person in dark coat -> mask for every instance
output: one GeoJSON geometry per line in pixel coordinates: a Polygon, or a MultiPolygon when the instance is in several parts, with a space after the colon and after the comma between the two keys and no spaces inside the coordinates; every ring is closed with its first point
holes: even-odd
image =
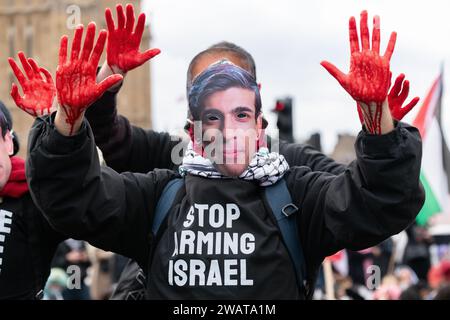
{"type": "Polygon", "coordinates": [[[18,138],[13,135],[12,118],[6,106],[0,102],[0,223],[0,300],[9,299],[37,299],[41,298],[46,281],[50,273],[50,265],[57,246],[65,237],[60,233],[51,228],[47,221],[33,202],[27,185],[25,173],[25,161],[21,158],[14,155],[18,152],[19,143],[13,141],[18,138]]]}

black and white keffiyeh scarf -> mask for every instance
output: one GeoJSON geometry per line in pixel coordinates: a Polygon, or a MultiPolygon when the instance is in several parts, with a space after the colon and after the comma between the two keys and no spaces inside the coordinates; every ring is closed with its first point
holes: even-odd
{"type": "MultiPolygon", "coordinates": [[[[274,184],[283,177],[283,176],[289,168],[289,166],[283,155],[273,152],[269,152],[268,148],[262,147],[255,154],[248,167],[239,177],[239,179],[248,180],[257,180],[260,186],[268,186],[274,184]]],[[[207,178],[220,179],[231,178],[220,173],[216,168],[211,160],[203,157],[194,151],[193,148],[192,142],[190,142],[185,153],[182,164],[179,168],[179,172],[183,176],[190,174],[207,178]]]]}

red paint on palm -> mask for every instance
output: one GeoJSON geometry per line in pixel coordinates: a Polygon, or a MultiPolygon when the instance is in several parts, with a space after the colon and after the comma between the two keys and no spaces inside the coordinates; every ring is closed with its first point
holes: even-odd
{"type": "Polygon", "coordinates": [[[391,113],[393,118],[398,121],[402,120],[405,115],[417,104],[420,99],[419,97],[413,98],[407,105],[403,106],[403,104],[407,98],[409,93],[409,81],[405,79],[405,74],[400,74],[396,79],[396,80],[388,95],[388,102],[391,113]]]}
{"type": "Polygon", "coordinates": [[[324,68],[332,75],[355,100],[368,104],[371,102],[383,102],[387,95],[389,87],[390,76],[389,63],[395,46],[396,36],[396,32],[392,32],[386,52],[382,57],[379,53],[380,43],[380,23],[378,15],[374,17],[374,23],[372,39],[372,49],[370,49],[369,42],[369,32],[367,22],[367,11],[361,12],[361,50],[360,50],[355,18],[351,17],[349,23],[350,45],[351,50],[350,69],[349,73],[345,74],[332,64],[326,61],[321,63],[324,68]]]}
{"type": "Polygon", "coordinates": [[[395,46],[396,38],[396,33],[392,32],[385,54],[380,57],[380,19],[376,15],[373,20],[372,47],[370,49],[370,38],[367,20],[367,10],[361,13],[360,29],[361,35],[361,48],[360,50],[355,18],[351,17],[349,21],[349,34],[351,54],[350,63],[350,70],[348,74],[345,74],[328,61],[322,61],[321,64],[341,85],[357,102],[363,103],[374,109],[363,113],[365,121],[367,116],[371,117],[365,124],[372,123],[373,130],[377,131],[380,126],[379,119],[381,120],[381,105],[386,98],[389,90],[391,73],[390,70],[390,60],[395,46]]]}
{"type": "Polygon", "coordinates": [[[123,6],[119,4],[116,6],[117,16],[117,29],[115,26],[111,11],[108,7],[105,12],[105,16],[108,29],[107,58],[107,64],[113,69],[115,66],[123,72],[127,72],[141,65],[161,52],[159,49],[150,49],[142,53],[139,52],[142,36],[145,26],[145,14],[141,13],[138,18],[135,30],[134,28],[135,20],[134,8],[132,4],[128,4],[126,7],[126,17],[124,11],[123,6]]]}
{"type": "Polygon", "coordinates": [[[27,59],[23,52],[19,52],[18,56],[22,64],[25,75],[19,68],[16,62],[11,58],[8,59],[10,65],[22,89],[23,96],[20,95],[18,86],[16,84],[12,84],[12,88],[10,94],[17,106],[29,114],[34,117],[46,115],[51,113],[56,90],[51,74],[46,69],[39,67],[33,59],[27,59]]]}
{"type": "Polygon", "coordinates": [[[100,83],[96,83],[96,70],[106,41],[107,33],[105,30],[101,30],[94,48],[94,42],[96,25],[92,22],[88,25],[83,49],[80,54],[81,44],[81,40],[83,33],[83,26],[78,26],[75,30],[70,59],[67,57],[68,49],[68,36],[63,36],[60,43],[59,62],[56,74],[56,85],[59,104],[63,109],[66,115],[66,122],[70,124],[72,129],[74,124],[80,117],[84,110],[103,95],[106,90],[124,78],[120,75],[113,75],[108,77],[100,83]]]}

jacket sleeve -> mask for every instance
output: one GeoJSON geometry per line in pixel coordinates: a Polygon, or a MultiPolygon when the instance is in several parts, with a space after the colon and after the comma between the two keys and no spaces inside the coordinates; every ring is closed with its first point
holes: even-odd
{"type": "Polygon", "coordinates": [[[423,188],[419,180],[422,150],[418,129],[399,122],[393,132],[380,136],[370,135],[364,132],[360,133],[355,144],[357,159],[349,165],[343,173],[336,175],[326,173],[312,172],[306,167],[293,168],[287,179],[288,186],[300,209],[298,220],[300,236],[306,257],[315,257],[317,261],[343,248],[358,250],[372,246],[401,231],[411,224],[423,205],[425,196],[423,188]]]}
{"type": "Polygon", "coordinates": [[[145,263],[149,252],[150,242],[149,236],[155,206],[164,186],[174,175],[172,171],[162,170],[145,174],[117,173],[112,169],[100,166],[92,133],[86,120],[77,135],[70,137],[61,136],[54,127],[52,117],[47,117],[42,119],[37,119],[30,132],[29,153],[26,170],[31,193],[34,201],[54,229],[73,238],[85,240],[104,250],[116,252],[134,259],[141,263],[145,263]]]}
{"type": "Polygon", "coordinates": [[[180,137],[171,136],[167,133],[161,133],[132,126],[127,118],[117,113],[117,92],[112,92],[106,91],[103,96],[87,109],[86,114],[86,118],[89,122],[97,145],[101,150],[108,166],[119,172],[130,171],[144,173],[158,168],[165,169],[174,169],[178,163],[173,164],[172,157],[172,150],[177,150],[177,146],[183,143],[180,137]]]}
{"type": "Polygon", "coordinates": [[[305,166],[309,167],[313,171],[319,171],[331,173],[337,175],[345,171],[347,167],[346,165],[338,163],[315,149],[311,146],[306,144],[288,143],[284,141],[279,141],[279,151],[285,158],[288,163],[291,167],[298,166],[305,166]]]}

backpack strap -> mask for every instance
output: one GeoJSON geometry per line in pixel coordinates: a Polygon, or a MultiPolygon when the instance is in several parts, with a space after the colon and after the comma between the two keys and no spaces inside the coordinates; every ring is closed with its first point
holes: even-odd
{"type": "Polygon", "coordinates": [[[167,184],[163,190],[159,199],[155,210],[155,214],[152,226],[152,233],[155,238],[161,225],[168,213],[173,204],[175,197],[185,181],[181,178],[175,178],[177,179],[170,180],[167,184]]]}
{"type": "Polygon", "coordinates": [[[293,204],[291,196],[284,179],[280,179],[277,183],[265,188],[265,195],[272,212],[276,220],[284,242],[294,266],[298,286],[300,291],[305,290],[304,280],[306,280],[306,275],[305,262],[298,231],[298,227],[296,223],[296,217],[295,213],[298,211],[298,207],[294,204],[293,204]]]}
{"type": "MultiPolygon", "coordinates": [[[[164,188],[161,194],[155,209],[155,212],[151,228],[151,232],[148,236],[149,240],[151,243],[151,247],[148,260],[146,265],[139,266],[145,271],[143,272],[147,275],[149,270],[147,269],[151,264],[156,244],[153,239],[157,239],[160,228],[163,222],[166,218],[170,210],[173,205],[175,198],[178,192],[184,184],[184,178],[176,178],[169,181],[164,188]]],[[[150,277],[147,278],[147,284],[150,280],[150,277]]]]}

